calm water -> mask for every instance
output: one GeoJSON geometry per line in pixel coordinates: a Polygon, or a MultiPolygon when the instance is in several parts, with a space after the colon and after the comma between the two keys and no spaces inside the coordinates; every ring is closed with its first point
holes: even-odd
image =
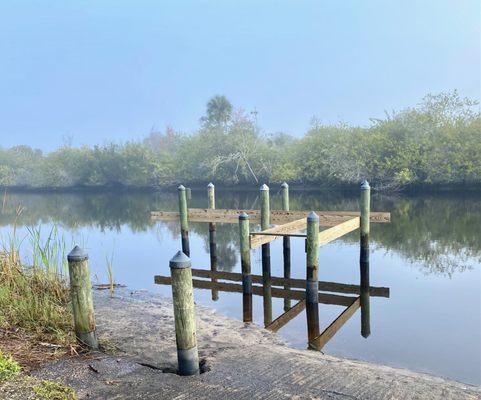
{"type": "MultiPolygon", "coordinates": [[[[390,211],[393,215],[391,224],[372,224],[370,281],[372,286],[390,287],[390,299],[371,297],[371,335],[365,340],[360,334],[360,311],[356,313],[322,350],[328,354],[366,360],[443,376],[469,383],[481,384],[481,199],[479,195],[461,196],[442,196],[390,197],[373,195],[371,208],[375,211],[390,211]]],[[[153,284],[153,275],[169,275],[168,261],[180,247],[178,222],[150,222],[150,210],[177,210],[177,193],[152,194],[10,194],[0,215],[1,233],[5,242],[10,232],[17,204],[25,208],[19,219],[19,239],[25,236],[27,227],[40,227],[46,235],[54,224],[58,225],[68,244],[77,242],[89,250],[93,278],[100,282],[106,282],[106,258],[113,256],[115,280],[135,289],[145,289],[170,297],[172,288],[153,284]]],[[[319,280],[359,284],[359,254],[358,231],[320,248],[319,280]]],[[[358,210],[357,196],[331,192],[291,191],[291,210],[358,210]]],[[[225,224],[217,227],[219,270],[240,272],[237,224],[225,224]]],[[[195,296],[198,303],[210,306],[231,317],[242,319],[242,294],[219,292],[219,301],[211,301],[211,291],[196,289],[195,296]]],[[[209,268],[208,240],[208,224],[191,224],[191,257],[195,268],[209,268]]],[[[217,208],[259,208],[258,192],[217,192],[217,208]]],[[[305,312],[277,332],[294,347],[306,348],[306,333],[305,312]]],[[[305,256],[303,239],[294,237],[291,241],[292,253],[292,278],[305,278],[305,256]]],[[[282,276],[282,239],[271,244],[272,276],[282,276]]],[[[320,305],[321,331],[344,309],[338,306],[320,305]]],[[[190,207],[207,207],[205,191],[193,191],[190,207]]],[[[254,295],[254,319],[259,325],[263,323],[262,298],[254,295]]],[[[252,252],[253,274],[261,274],[260,248],[252,252]]],[[[273,299],[273,318],[283,313],[283,299],[273,299]]],[[[271,209],[280,209],[280,194],[271,188],[271,209]]],[[[28,238],[23,244],[28,249],[28,238]]]]}

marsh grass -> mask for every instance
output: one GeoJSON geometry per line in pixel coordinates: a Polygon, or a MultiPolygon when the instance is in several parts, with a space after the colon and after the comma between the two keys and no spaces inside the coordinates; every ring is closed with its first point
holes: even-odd
{"type": "Polygon", "coordinates": [[[59,233],[57,227],[53,227],[43,240],[40,228],[29,228],[26,236],[20,239],[17,235],[17,220],[22,212],[22,208],[17,208],[17,217],[7,238],[2,238],[0,256],[0,328],[7,330],[24,330],[39,340],[64,345],[69,345],[73,342],[72,325],[72,317],[69,305],[69,287],[66,279],[67,271],[65,263],[66,255],[66,248],[65,241],[59,233]],[[32,261],[31,265],[26,265],[22,262],[20,254],[26,239],[30,242],[32,261]]]}

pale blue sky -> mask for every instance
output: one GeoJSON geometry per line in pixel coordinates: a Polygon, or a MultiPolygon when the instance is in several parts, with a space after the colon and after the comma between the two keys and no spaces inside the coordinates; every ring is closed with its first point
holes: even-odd
{"type": "Polygon", "coordinates": [[[367,124],[370,117],[382,117],[385,110],[399,109],[416,104],[426,93],[458,89],[462,95],[480,99],[480,34],[481,7],[479,0],[374,1],[370,0],[294,1],[126,1],[114,0],[43,1],[1,0],[0,8],[0,146],[7,147],[17,144],[27,144],[48,150],[61,144],[63,135],[72,135],[74,145],[124,141],[144,137],[154,125],[161,130],[167,125],[188,132],[195,130],[208,98],[215,94],[224,94],[235,104],[249,111],[256,107],[260,125],[268,132],[283,131],[299,136],[305,132],[313,115],[325,122],[343,121],[355,124],[367,124]]]}

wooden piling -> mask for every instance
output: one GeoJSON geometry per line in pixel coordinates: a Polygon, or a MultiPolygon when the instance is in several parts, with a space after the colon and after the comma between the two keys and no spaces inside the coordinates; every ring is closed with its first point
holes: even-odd
{"type": "Polygon", "coordinates": [[[360,218],[360,292],[361,314],[361,335],[366,338],[370,335],[370,293],[369,270],[369,247],[370,225],[370,185],[366,180],[361,183],[360,211],[361,215],[360,218]]]}
{"type": "Polygon", "coordinates": [[[179,251],[169,262],[171,273],[172,290],[174,313],[178,363],[178,371],[179,375],[195,375],[199,374],[199,362],[196,336],[195,309],[193,293],[191,266],[191,262],[188,256],[179,251]]]}
{"type": "Polygon", "coordinates": [[[240,213],[239,218],[240,246],[242,277],[243,303],[243,321],[246,323],[251,323],[253,319],[252,314],[252,282],[251,267],[249,238],[249,216],[245,213],[240,213]]]}
{"type": "MultiPolygon", "coordinates": [[[[284,235],[283,240],[283,253],[284,279],[290,279],[291,275],[291,258],[290,237],[284,235]]],[[[282,211],[289,211],[289,185],[285,182],[281,185],[282,201],[282,211]]],[[[291,307],[291,303],[290,299],[285,298],[284,301],[284,311],[287,312],[291,307]]],[[[283,287],[287,290],[290,290],[290,286],[288,284],[283,287]]]]}
{"type": "Polygon", "coordinates": [[[186,194],[186,188],[181,184],[178,188],[179,207],[179,211],[181,230],[181,237],[182,249],[183,253],[190,257],[189,235],[188,230],[189,232],[188,223],[188,214],[186,194]]]}
{"type": "Polygon", "coordinates": [[[309,348],[316,349],[314,339],[320,334],[319,327],[318,293],[318,260],[319,238],[319,218],[316,213],[312,212],[307,216],[306,263],[306,309],[308,333],[308,338],[309,348]]]}
{"type": "MultiPolygon", "coordinates": [[[[270,244],[262,244],[262,265],[263,285],[264,295],[263,300],[264,304],[264,325],[267,326],[272,322],[272,304],[271,281],[270,244]]],[[[270,211],[269,188],[265,183],[260,189],[261,209],[261,229],[264,230],[269,229],[270,225],[270,211]]]]}
{"type": "MultiPolygon", "coordinates": [[[[210,221],[209,226],[209,238],[210,260],[210,265],[211,271],[216,272],[217,270],[217,256],[216,233],[216,224],[210,221]]],[[[213,183],[209,183],[207,186],[208,208],[211,209],[215,209],[215,187],[213,183]]],[[[217,301],[219,297],[217,290],[213,289],[211,294],[213,301],[217,301]]],[[[211,282],[218,282],[214,277],[211,282]]]]}
{"type": "Polygon", "coordinates": [[[191,200],[192,197],[192,193],[191,188],[187,187],[186,190],[186,194],[187,200],[191,200]]]}
{"type": "Polygon", "coordinates": [[[96,330],[92,297],[92,289],[88,261],[88,254],[78,246],[75,246],[71,252],[67,256],[69,270],[70,284],[70,290],[72,305],[76,337],[79,342],[93,349],[98,349],[98,342],[96,334],[96,330]]]}

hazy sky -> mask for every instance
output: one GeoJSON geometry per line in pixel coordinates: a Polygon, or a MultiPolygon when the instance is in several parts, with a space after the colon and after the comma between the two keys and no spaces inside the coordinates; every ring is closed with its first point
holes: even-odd
{"type": "Polygon", "coordinates": [[[225,94],[234,104],[249,111],[256,107],[260,125],[268,132],[282,131],[302,136],[314,115],[325,122],[343,121],[356,124],[367,124],[370,117],[382,117],[385,110],[399,109],[416,104],[426,93],[458,89],[462,95],[480,99],[480,33],[481,8],[479,0],[373,1],[369,0],[265,1],[178,1],[62,0],[56,1],[0,0],[0,146],[7,147],[17,144],[27,144],[47,150],[61,145],[63,135],[71,135],[74,145],[100,143],[142,138],[154,125],[161,130],[167,125],[187,132],[195,129],[209,97],[215,94],[225,94]]]}

